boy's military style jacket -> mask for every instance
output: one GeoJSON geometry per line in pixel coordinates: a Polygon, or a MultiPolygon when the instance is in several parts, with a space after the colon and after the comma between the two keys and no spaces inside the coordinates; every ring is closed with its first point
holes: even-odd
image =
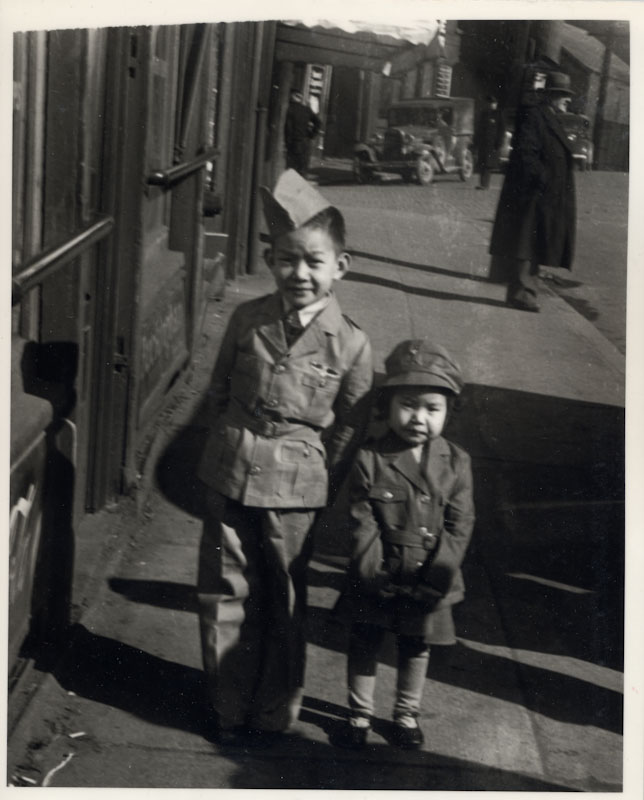
{"type": "Polygon", "coordinates": [[[433,439],[419,464],[408,445],[391,432],[370,446],[359,451],[349,479],[349,496],[352,531],[352,551],[347,590],[337,606],[340,613],[347,612],[354,620],[384,625],[409,635],[421,635],[426,632],[427,616],[464,599],[464,585],[460,567],[470,541],[474,523],[471,465],[470,458],[464,450],[441,437],[433,439]]]}
{"type": "Polygon", "coordinates": [[[339,470],[355,445],[367,420],[364,404],[372,384],[372,361],[370,344],[365,334],[343,314],[333,294],[328,304],[310,323],[291,347],[287,346],[282,319],[284,315],[280,294],[276,293],[239,305],[230,319],[215,366],[209,394],[211,425],[198,473],[203,482],[225,495],[248,506],[279,508],[317,508],[327,504],[328,470],[339,470]]]}

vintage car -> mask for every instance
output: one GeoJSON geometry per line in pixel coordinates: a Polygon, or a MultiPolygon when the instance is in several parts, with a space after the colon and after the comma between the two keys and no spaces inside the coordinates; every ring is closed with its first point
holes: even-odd
{"type": "Polygon", "coordinates": [[[474,99],[455,97],[448,98],[430,97],[393,103],[387,113],[387,127],[367,142],[357,144],[354,149],[353,169],[355,180],[360,183],[371,180],[376,173],[399,173],[405,181],[417,181],[423,185],[429,185],[437,174],[457,174],[464,181],[469,179],[473,173],[474,163],[471,150],[474,128],[474,99]]]}
{"type": "MultiPolygon", "coordinates": [[[[593,169],[594,151],[590,121],[586,115],[565,112],[558,116],[570,144],[577,169],[583,171],[593,169]]],[[[504,141],[499,152],[499,164],[502,171],[506,168],[512,148],[512,130],[510,125],[506,130],[504,141]]]]}
{"type": "Polygon", "coordinates": [[[562,113],[559,118],[572,148],[575,162],[579,170],[591,170],[593,166],[594,156],[594,152],[590,122],[587,116],[581,114],[567,113],[562,113]]]}

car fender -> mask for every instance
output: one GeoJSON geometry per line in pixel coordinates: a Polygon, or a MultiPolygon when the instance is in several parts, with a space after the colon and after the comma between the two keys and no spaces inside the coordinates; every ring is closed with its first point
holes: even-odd
{"type": "Polygon", "coordinates": [[[371,147],[365,144],[359,144],[354,147],[354,156],[361,157],[366,160],[370,161],[372,163],[376,163],[378,160],[375,150],[371,147]]]}
{"type": "Polygon", "coordinates": [[[430,143],[422,143],[413,149],[413,155],[416,160],[432,160],[438,163],[438,161],[433,145],[430,143]]]}

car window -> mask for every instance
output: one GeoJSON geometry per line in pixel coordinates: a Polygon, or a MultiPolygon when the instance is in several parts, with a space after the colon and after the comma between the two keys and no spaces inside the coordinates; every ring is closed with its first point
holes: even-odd
{"type": "Polygon", "coordinates": [[[438,109],[431,107],[427,108],[419,107],[401,107],[391,109],[389,115],[389,124],[393,126],[400,126],[415,125],[427,127],[436,127],[438,120],[438,109]]]}

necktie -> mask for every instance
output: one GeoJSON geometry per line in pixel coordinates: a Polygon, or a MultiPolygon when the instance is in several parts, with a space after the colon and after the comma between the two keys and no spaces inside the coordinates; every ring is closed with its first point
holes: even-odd
{"type": "Polygon", "coordinates": [[[290,347],[299,337],[304,329],[299,318],[298,310],[292,309],[283,320],[284,329],[287,345],[290,347]]]}

